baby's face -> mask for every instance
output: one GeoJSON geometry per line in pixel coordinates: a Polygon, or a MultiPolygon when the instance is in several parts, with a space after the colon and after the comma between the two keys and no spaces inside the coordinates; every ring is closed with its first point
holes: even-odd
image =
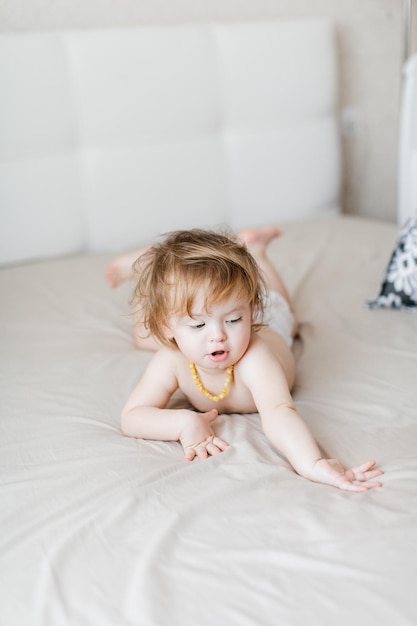
{"type": "Polygon", "coordinates": [[[231,296],[227,299],[219,303],[211,305],[209,309],[205,309],[205,300],[203,290],[197,296],[192,308],[191,316],[175,316],[170,319],[168,324],[170,336],[174,338],[179,349],[187,359],[208,370],[218,369],[223,370],[239,361],[246,351],[250,341],[252,329],[252,308],[241,296],[231,296]]]}

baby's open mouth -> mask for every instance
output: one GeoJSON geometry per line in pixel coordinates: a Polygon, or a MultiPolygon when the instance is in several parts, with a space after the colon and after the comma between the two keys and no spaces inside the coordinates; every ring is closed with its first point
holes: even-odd
{"type": "Polygon", "coordinates": [[[223,362],[228,356],[228,352],[225,350],[216,350],[209,354],[209,356],[213,362],[223,362]]]}

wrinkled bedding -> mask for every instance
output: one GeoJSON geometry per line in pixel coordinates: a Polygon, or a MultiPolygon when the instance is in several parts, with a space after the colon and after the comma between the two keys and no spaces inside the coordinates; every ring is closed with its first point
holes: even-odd
{"type": "Polygon", "coordinates": [[[122,436],[119,424],[120,409],[151,355],[134,349],[128,305],[131,284],[111,291],[103,278],[110,254],[81,255],[4,268],[0,271],[1,395],[0,438],[1,483],[0,541],[1,626],[213,626],[325,626],[336,623],[344,625],[416,626],[417,602],[414,589],[417,576],[417,314],[366,308],[365,302],[376,295],[398,232],[395,225],[350,216],[284,224],[284,235],[270,245],[271,256],[287,281],[301,326],[294,348],[297,362],[297,378],[293,393],[298,408],[326,454],[352,466],[373,457],[384,471],[383,487],[363,494],[347,493],[300,478],[271,446],[262,432],[258,415],[220,415],[214,424],[216,432],[232,444],[226,452],[205,461],[183,462],[180,444],[137,440],[122,436]]]}

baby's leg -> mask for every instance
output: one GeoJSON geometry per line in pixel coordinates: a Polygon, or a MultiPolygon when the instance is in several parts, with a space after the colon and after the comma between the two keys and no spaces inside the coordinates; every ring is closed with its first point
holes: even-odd
{"type": "Polygon", "coordinates": [[[148,247],[144,247],[135,251],[132,251],[117,257],[109,264],[106,270],[106,277],[107,281],[112,288],[117,286],[124,281],[133,278],[134,275],[133,266],[135,262],[143,253],[147,251],[148,247]]]}
{"type": "Polygon", "coordinates": [[[287,302],[294,317],[294,322],[292,334],[294,338],[298,325],[295,316],[290,296],[286,287],[279,273],[267,255],[267,246],[273,239],[281,235],[282,231],[278,228],[274,226],[267,226],[267,227],[256,229],[248,229],[241,232],[238,236],[239,240],[244,243],[256,260],[263,273],[266,284],[269,289],[282,295],[287,302]]]}
{"type": "Polygon", "coordinates": [[[268,226],[260,229],[247,229],[238,234],[239,240],[243,242],[254,257],[263,273],[268,288],[281,294],[287,301],[290,306],[291,304],[289,295],[283,280],[275,267],[272,263],[267,255],[267,246],[273,239],[281,235],[282,231],[276,227],[272,226],[268,226]]]}
{"type": "MultiPolygon", "coordinates": [[[[106,277],[107,281],[111,287],[116,287],[121,283],[134,277],[134,273],[133,266],[137,259],[149,249],[149,246],[117,256],[109,265],[106,270],[106,277]]],[[[140,320],[139,316],[135,311],[135,305],[133,302],[133,316],[134,320],[133,327],[133,334],[136,347],[140,349],[156,351],[160,346],[153,337],[149,335],[140,320]]]]}

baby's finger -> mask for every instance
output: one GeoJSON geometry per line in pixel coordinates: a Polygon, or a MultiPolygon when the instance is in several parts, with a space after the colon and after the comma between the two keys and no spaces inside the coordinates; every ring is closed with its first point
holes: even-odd
{"type": "Polygon", "coordinates": [[[376,482],[367,482],[366,485],[365,485],[368,490],[370,489],[382,487],[382,483],[378,481],[374,481],[376,482]]]}
{"type": "Polygon", "coordinates": [[[355,480],[363,481],[367,481],[383,474],[383,471],[379,469],[370,469],[375,467],[375,461],[368,461],[368,462],[357,467],[352,469],[351,472],[354,476],[355,480]]]}
{"type": "Polygon", "coordinates": [[[341,480],[337,486],[343,490],[354,492],[363,492],[374,488],[381,487],[383,484],[377,481],[373,482],[365,482],[359,479],[353,481],[348,479],[349,480],[341,480]]]}
{"type": "Polygon", "coordinates": [[[222,452],[228,448],[229,444],[221,439],[217,437],[215,437],[212,441],[207,443],[206,448],[209,454],[212,455],[218,454],[222,452]]]}
{"type": "Polygon", "coordinates": [[[362,472],[364,473],[372,469],[376,465],[376,461],[374,460],[370,460],[354,468],[352,468],[353,473],[362,472]]]}
{"type": "Polygon", "coordinates": [[[374,470],[366,472],[362,474],[362,478],[357,478],[357,480],[361,480],[366,481],[370,480],[378,476],[384,475],[382,474],[385,473],[381,470],[377,469],[378,470],[374,470]]]}
{"type": "Polygon", "coordinates": [[[185,454],[183,458],[184,461],[191,461],[195,458],[196,454],[196,452],[194,448],[191,447],[189,448],[184,449],[185,454]]]}
{"type": "Polygon", "coordinates": [[[345,491],[355,492],[357,493],[364,492],[368,490],[368,487],[364,485],[358,485],[352,482],[348,481],[343,481],[337,485],[339,488],[345,491]]]}
{"type": "Polygon", "coordinates": [[[201,444],[196,447],[196,453],[197,457],[201,460],[207,459],[207,458],[209,454],[207,449],[209,444],[207,444],[207,447],[205,444],[201,444]]]}
{"type": "Polygon", "coordinates": [[[214,437],[213,442],[218,448],[222,451],[226,450],[229,446],[229,444],[225,441],[218,437],[214,437]]]}
{"type": "Polygon", "coordinates": [[[380,487],[383,485],[377,482],[371,483],[366,483],[360,482],[360,483],[348,481],[341,481],[337,486],[341,489],[347,491],[359,493],[367,491],[374,488],[380,487]]]}
{"type": "Polygon", "coordinates": [[[223,451],[212,442],[211,442],[207,444],[206,449],[209,455],[213,455],[211,456],[218,454],[222,452],[223,451]]]}
{"type": "Polygon", "coordinates": [[[207,412],[202,414],[204,418],[205,417],[207,419],[208,423],[210,423],[216,419],[218,415],[218,413],[217,409],[211,409],[211,410],[207,412]]]}

